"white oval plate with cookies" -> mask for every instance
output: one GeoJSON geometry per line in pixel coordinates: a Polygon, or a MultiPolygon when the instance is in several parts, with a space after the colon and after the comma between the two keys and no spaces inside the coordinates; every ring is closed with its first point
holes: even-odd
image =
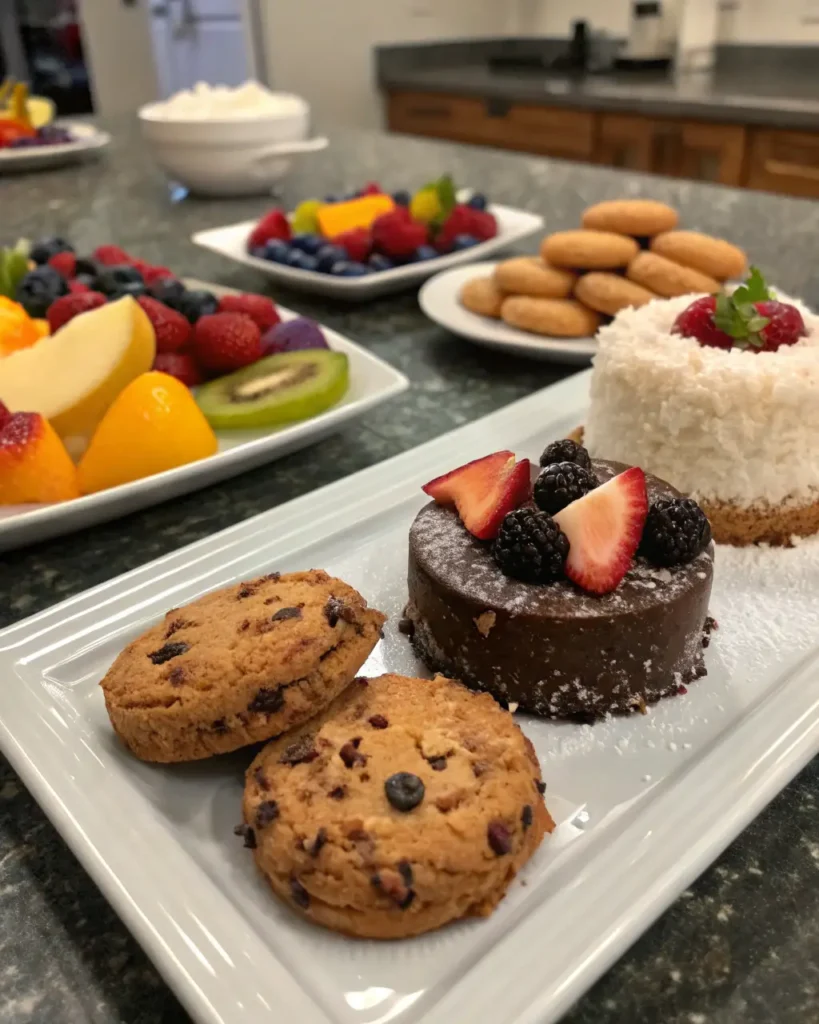
{"type": "Polygon", "coordinates": [[[502,321],[479,315],[469,311],[460,303],[459,296],[462,286],[471,278],[490,275],[498,264],[488,261],[454,268],[439,273],[424,284],[419,293],[419,303],[424,313],[434,322],[460,336],[483,346],[530,358],[553,362],[587,365],[596,351],[596,343],[593,337],[565,338],[535,334],[508,325],[502,321]]]}

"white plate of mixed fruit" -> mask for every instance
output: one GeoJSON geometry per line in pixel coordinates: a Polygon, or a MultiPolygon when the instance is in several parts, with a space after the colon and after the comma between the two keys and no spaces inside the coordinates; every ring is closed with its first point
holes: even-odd
{"type": "Polygon", "coordinates": [[[276,206],[259,219],[199,232],[192,237],[195,243],[262,272],[284,285],[331,297],[357,301],[388,294],[417,284],[442,269],[483,258],[543,228],[543,218],[526,211],[490,203],[485,194],[467,189],[457,190],[450,176],[444,176],[412,193],[403,190],[388,193],[373,181],[351,195],[304,199],[291,214],[276,206]]]}
{"type": "Polygon", "coordinates": [[[99,246],[89,257],[79,256],[63,238],[50,238],[0,251],[0,550],[85,527],[199,488],[303,447],[409,386],[404,376],[342,335],[278,306],[269,298],[181,280],[167,268],[152,266],[112,245],[99,246]]]}

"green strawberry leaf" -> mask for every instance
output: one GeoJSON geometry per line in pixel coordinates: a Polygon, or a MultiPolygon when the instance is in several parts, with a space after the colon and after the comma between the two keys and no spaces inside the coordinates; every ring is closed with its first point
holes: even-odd
{"type": "Polygon", "coordinates": [[[717,297],[714,319],[714,325],[735,340],[737,347],[744,348],[751,347],[762,348],[765,342],[760,333],[770,324],[770,319],[760,314],[755,304],[770,299],[771,295],[760,271],[752,266],[747,281],[736,289],[732,295],[722,294],[717,297]]]}

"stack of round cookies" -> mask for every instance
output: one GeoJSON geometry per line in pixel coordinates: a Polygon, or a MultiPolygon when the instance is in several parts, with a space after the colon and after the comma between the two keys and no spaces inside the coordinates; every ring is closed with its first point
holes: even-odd
{"type": "Polygon", "coordinates": [[[677,230],[679,215],[673,207],[651,199],[608,200],[588,207],[582,215],[582,228],[554,233],[542,240],[539,256],[519,256],[499,263],[491,276],[477,277],[465,282],[459,300],[468,310],[537,334],[571,338],[593,335],[604,319],[627,307],[639,307],[656,298],[667,298],[693,293],[717,293],[727,279],[740,277],[746,269],[746,253],[728,242],[696,231],[677,230]]]}

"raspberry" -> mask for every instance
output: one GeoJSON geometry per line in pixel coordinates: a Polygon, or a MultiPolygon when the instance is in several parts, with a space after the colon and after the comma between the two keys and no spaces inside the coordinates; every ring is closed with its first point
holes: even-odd
{"type": "Polygon", "coordinates": [[[644,526],[639,553],[651,562],[661,566],[670,566],[689,563],[711,542],[710,522],[695,500],[689,498],[659,499],[650,507],[644,526]]]}
{"type": "Polygon", "coordinates": [[[239,295],[225,295],[219,301],[219,312],[242,313],[250,317],[263,333],[280,322],[280,317],[273,301],[266,297],[254,294],[241,294],[239,295]]]}
{"type": "Polygon", "coordinates": [[[47,311],[47,318],[52,335],[65,324],[78,315],[106,304],[107,300],[105,296],[97,292],[87,291],[83,293],[74,293],[63,296],[52,302],[47,311]]]}
{"type": "Polygon", "coordinates": [[[189,352],[159,352],[155,358],[153,369],[167,374],[174,377],[187,386],[193,387],[203,383],[203,377],[195,360],[189,352]]]}
{"type": "Polygon", "coordinates": [[[505,517],[493,545],[493,557],[505,574],[527,582],[544,583],[559,579],[563,574],[565,561],[569,551],[569,541],[551,517],[544,513],[530,508],[521,508],[508,513],[505,517]]]}
{"type": "Polygon", "coordinates": [[[89,285],[77,279],[73,279],[68,282],[69,292],[72,294],[86,294],[92,291],[89,285]]]}
{"type": "Polygon", "coordinates": [[[348,230],[332,238],[332,244],[339,246],[345,250],[352,261],[363,263],[371,253],[373,242],[373,237],[367,228],[362,227],[348,230]]]}
{"type": "Polygon", "coordinates": [[[598,480],[591,471],[569,461],[547,465],[541,472],[534,486],[534,499],[537,506],[546,513],[554,515],[598,486],[598,480]]]}
{"type": "Polygon", "coordinates": [[[149,286],[163,279],[174,278],[172,271],[166,267],[162,266],[154,266],[149,264],[145,264],[141,267],[144,283],[149,286]]]}
{"type": "Polygon", "coordinates": [[[191,335],[191,326],[188,320],[181,314],[153,298],[144,295],[137,298],[138,303],[148,317],[154,330],[157,353],[164,353],[175,352],[181,349],[189,342],[191,335]]]}
{"type": "Polygon", "coordinates": [[[72,252],[65,251],[51,256],[48,261],[48,265],[54,267],[67,281],[74,277],[76,270],[76,255],[72,252]]]}
{"type": "Polygon", "coordinates": [[[435,241],[436,248],[442,252],[447,252],[452,248],[455,238],[459,235],[470,235],[481,242],[497,235],[497,223],[493,215],[485,211],[478,210],[460,203],[453,208],[437,235],[435,241]]]}
{"type": "Polygon", "coordinates": [[[202,367],[211,373],[220,374],[229,373],[256,362],[262,356],[261,334],[257,325],[246,314],[223,312],[203,316],[197,321],[194,331],[194,354],[202,367]]]}
{"type": "Polygon", "coordinates": [[[398,207],[393,211],[377,218],[372,225],[373,246],[382,253],[398,260],[409,258],[417,249],[428,242],[428,230],[426,225],[410,219],[406,208],[398,207]]]}
{"type": "Polygon", "coordinates": [[[108,266],[113,266],[127,264],[131,263],[131,259],[127,253],[120,247],[112,245],[103,245],[94,250],[93,257],[98,263],[108,266]]]}
{"type": "Polygon", "coordinates": [[[251,250],[256,247],[262,246],[267,242],[273,239],[289,240],[291,236],[291,230],[289,222],[284,211],[279,208],[274,208],[262,217],[251,232],[247,240],[247,249],[251,250]]]}
{"type": "Polygon", "coordinates": [[[573,463],[591,471],[591,462],[588,451],[582,446],[567,438],[552,442],[545,448],[540,458],[540,463],[542,467],[561,462],[573,463]]]}

